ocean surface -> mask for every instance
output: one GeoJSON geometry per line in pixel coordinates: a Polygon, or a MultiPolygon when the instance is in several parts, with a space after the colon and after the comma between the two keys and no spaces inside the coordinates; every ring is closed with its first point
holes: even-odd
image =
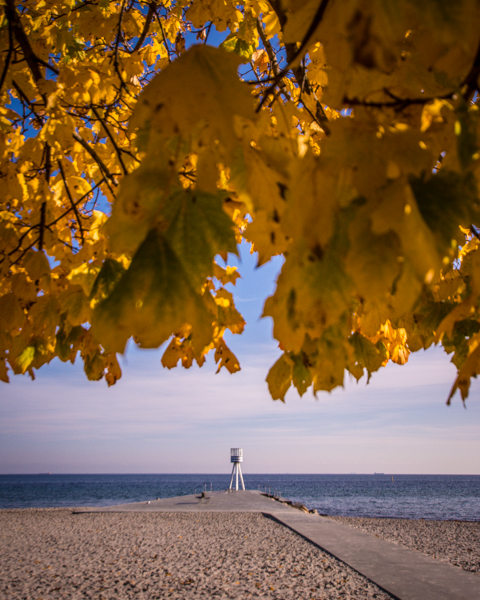
{"type": "MultiPolygon", "coordinates": [[[[310,509],[316,508],[320,514],[348,516],[480,521],[480,476],[450,475],[388,475],[384,474],[360,475],[254,475],[244,474],[246,488],[280,494],[285,498],[303,503],[310,509]]],[[[145,474],[137,475],[74,475],[40,474],[36,475],[0,475],[0,508],[104,506],[191,494],[205,489],[224,490],[229,486],[230,475],[145,474]]]]}

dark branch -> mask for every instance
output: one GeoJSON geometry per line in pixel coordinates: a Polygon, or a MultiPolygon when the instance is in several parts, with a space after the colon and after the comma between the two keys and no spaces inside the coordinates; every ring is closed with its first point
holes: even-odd
{"type": "Polygon", "coordinates": [[[473,64],[470,71],[467,75],[463,82],[461,87],[467,86],[467,88],[463,95],[464,99],[467,101],[471,100],[475,92],[479,87],[480,65],[480,41],[479,43],[473,64]]]}
{"type": "Polygon", "coordinates": [[[476,227],[472,224],[470,226],[470,230],[475,237],[479,240],[480,240],[480,236],[479,232],[478,232],[476,227]]]}
{"type": "Polygon", "coordinates": [[[67,194],[73,210],[74,210],[75,215],[78,225],[81,238],[82,244],[84,243],[84,233],[80,215],[77,207],[71,194],[66,178],[62,163],[58,159],[58,164],[67,194]]]}
{"type": "MultiPolygon", "coordinates": [[[[274,75],[275,76],[274,81],[278,77],[281,71],[276,56],[275,52],[271,44],[266,35],[261,21],[259,17],[257,19],[257,29],[259,33],[261,40],[268,55],[274,75]]],[[[289,95],[282,77],[279,81],[279,86],[283,94],[289,99],[289,95]]]]}
{"type": "Polygon", "coordinates": [[[29,107],[33,114],[40,127],[42,127],[44,123],[44,119],[36,113],[34,104],[30,100],[27,95],[23,91],[15,80],[13,80],[12,83],[13,86],[21,98],[29,107]]]}
{"type": "Polygon", "coordinates": [[[401,111],[411,105],[424,105],[436,99],[452,99],[456,92],[450,92],[441,96],[433,97],[409,98],[400,98],[395,95],[386,88],[382,91],[393,100],[386,101],[364,101],[357,98],[349,98],[345,96],[343,99],[343,103],[349,106],[358,106],[376,108],[393,108],[398,111],[401,111]]]}
{"type": "Polygon", "coordinates": [[[29,40],[23,28],[20,17],[17,11],[14,0],[6,0],[5,11],[6,16],[15,37],[19,43],[26,61],[32,73],[35,82],[38,83],[43,77],[39,66],[40,64],[47,67],[57,74],[58,74],[58,70],[50,65],[42,59],[36,56],[32,48],[29,40]]]}
{"type": "Polygon", "coordinates": [[[149,30],[151,22],[155,14],[156,6],[156,2],[152,2],[149,4],[149,8],[143,30],[133,50],[132,49],[132,54],[136,52],[141,49],[149,30]]]}
{"type": "MultiPolygon", "coordinates": [[[[41,251],[43,248],[45,226],[46,216],[46,200],[44,200],[41,205],[40,221],[39,226],[39,250],[41,251]]],[[[51,171],[51,149],[49,143],[47,142],[44,149],[45,153],[45,176],[47,187],[49,186],[51,171]]]]}
{"type": "Polygon", "coordinates": [[[115,70],[120,80],[120,92],[126,86],[119,68],[119,45],[122,34],[121,28],[122,28],[123,15],[125,8],[125,4],[126,0],[123,0],[120,11],[120,14],[118,22],[118,29],[116,38],[115,42],[114,55],[114,64],[115,70]]]}
{"type": "Polygon", "coordinates": [[[118,181],[114,175],[110,171],[103,162],[92,146],[87,143],[77,132],[73,132],[73,138],[83,146],[92,157],[95,161],[108,180],[109,180],[116,186],[118,185],[118,181]]]}
{"type": "Polygon", "coordinates": [[[167,38],[165,32],[160,16],[158,14],[156,8],[155,11],[155,15],[157,18],[158,23],[162,34],[164,45],[166,49],[168,57],[169,62],[172,62],[170,49],[167,42],[167,38]]]}
{"type": "MultiPolygon", "coordinates": [[[[94,185],[90,190],[81,196],[78,200],[74,202],[74,207],[78,206],[81,202],[85,200],[89,194],[93,193],[97,189],[98,191],[99,186],[106,180],[103,176],[99,182],[94,185]]],[[[52,226],[65,217],[75,208],[71,207],[47,225],[47,228],[52,226]]]]}
{"type": "Polygon", "coordinates": [[[104,121],[100,116],[96,109],[92,105],[92,110],[96,117],[102,125],[107,135],[115,149],[120,163],[125,174],[129,173],[128,172],[122,158],[121,150],[117,144],[110,131],[107,125],[104,121]]]}
{"type": "Polygon", "coordinates": [[[2,74],[0,81],[0,94],[3,87],[10,64],[11,59],[13,52],[13,34],[12,27],[10,21],[8,22],[9,34],[9,47],[7,56],[2,74]]]}
{"type": "MultiPolygon", "coordinates": [[[[274,81],[271,86],[267,89],[262,100],[257,108],[257,112],[259,111],[265,102],[267,97],[272,93],[273,89],[277,86],[279,81],[291,70],[295,69],[297,64],[304,54],[309,45],[314,34],[322,20],[326,9],[330,0],[322,0],[312,21],[296,53],[288,59],[288,65],[276,76],[274,81]]],[[[286,21],[285,14],[279,8],[279,4],[277,1],[273,7],[276,12],[280,22],[283,25],[286,21]],[[279,13],[283,14],[281,17],[279,13]]],[[[302,89],[304,88],[300,83],[302,89]]]]}

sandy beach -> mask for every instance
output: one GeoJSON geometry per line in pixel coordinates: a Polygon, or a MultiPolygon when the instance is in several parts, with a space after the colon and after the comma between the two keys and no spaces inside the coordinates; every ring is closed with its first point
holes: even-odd
{"type": "MultiPolygon", "coordinates": [[[[117,598],[160,599],[254,598],[327,600],[388,599],[393,598],[349,567],[322,551],[279,523],[258,513],[93,513],[75,514],[68,508],[0,510],[0,598],[20,600],[28,599],[93,598],[100,600],[117,598]]],[[[480,523],[449,521],[420,521],[331,517],[333,519],[461,567],[480,576],[480,523]]]]}
{"type": "Polygon", "coordinates": [[[127,513],[72,514],[72,509],[46,509],[0,510],[0,598],[45,600],[67,598],[112,599],[116,598],[161,599],[253,598],[331,600],[340,598],[349,600],[366,599],[386,600],[392,598],[374,584],[275,521],[256,513],[127,513]]]}

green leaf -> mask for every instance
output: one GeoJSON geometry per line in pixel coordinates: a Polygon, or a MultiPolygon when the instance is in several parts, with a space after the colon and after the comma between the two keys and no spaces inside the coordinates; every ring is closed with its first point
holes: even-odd
{"type": "Polygon", "coordinates": [[[249,61],[256,49],[256,45],[254,45],[244,40],[238,38],[236,33],[230,34],[219,47],[229,52],[233,52],[238,55],[245,59],[245,62],[249,61]]]}
{"type": "Polygon", "coordinates": [[[376,345],[364,336],[357,332],[355,332],[349,340],[350,344],[353,346],[355,353],[355,357],[358,363],[367,369],[369,375],[379,369],[385,359],[384,355],[376,345]]]}
{"type": "Polygon", "coordinates": [[[116,284],[124,273],[125,269],[121,263],[108,257],[104,262],[100,271],[94,283],[90,294],[89,299],[94,299],[97,295],[101,298],[107,297],[111,292],[116,284]]]}
{"type": "Polygon", "coordinates": [[[411,178],[410,184],[416,199],[421,215],[434,234],[441,251],[446,254],[452,249],[452,239],[461,244],[465,238],[459,228],[460,225],[467,226],[478,219],[478,191],[473,174],[462,175],[449,170],[441,170],[436,174],[425,178],[411,178]]]}
{"type": "Polygon", "coordinates": [[[292,376],[292,381],[300,396],[304,394],[312,382],[312,378],[310,370],[303,360],[301,356],[291,356],[294,361],[292,376]]]}
{"type": "Polygon", "coordinates": [[[209,311],[209,302],[214,303],[207,291],[204,297],[193,284],[184,264],[163,234],[155,227],[149,233],[137,251],[128,270],[124,274],[109,297],[98,305],[94,311],[92,323],[92,332],[101,344],[109,351],[123,352],[128,339],[133,335],[140,346],[152,348],[159,346],[175,332],[187,325],[193,326],[192,337],[196,349],[200,350],[210,343],[212,332],[212,315],[209,311]]]}
{"type": "Polygon", "coordinates": [[[212,262],[216,254],[229,252],[236,253],[236,243],[232,222],[221,206],[226,195],[223,191],[214,194],[198,191],[183,190],[170,197],[168,202],[170,215],[165,214],[166,219],[171,220],[165,237],[181,263],[184,270],[197,288],[201,287],[205,278],[212,273],[213,266],[212,262]]]}
{"type": "Polygon", "coordinates": [[[63,363],[71,359],[72,345],[76,343],[80,337],[85,331],[82,326],[73,326],[68,334],[63,327],[59,329],[56,335],[56,343],[55,350],[56,354],[63,363]]]}

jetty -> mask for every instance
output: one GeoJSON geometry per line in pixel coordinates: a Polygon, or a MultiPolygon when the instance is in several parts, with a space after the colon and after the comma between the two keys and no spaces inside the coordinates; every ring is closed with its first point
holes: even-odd
{"type": "Polygon", "coordinates": [[[170,498],[166,498],[99,508],[77,509],[74,514],[112,512],[117,513],[148,512],[189,513],[193,512],[246,513],[259,513],[276,521],[354,569],[398,600],[472,600],[480,597],[480,578],[457,567],[358,530],[311,512],[282,498],[275,498],[257,491],[243,491],[227,490],[170,498]]]}

